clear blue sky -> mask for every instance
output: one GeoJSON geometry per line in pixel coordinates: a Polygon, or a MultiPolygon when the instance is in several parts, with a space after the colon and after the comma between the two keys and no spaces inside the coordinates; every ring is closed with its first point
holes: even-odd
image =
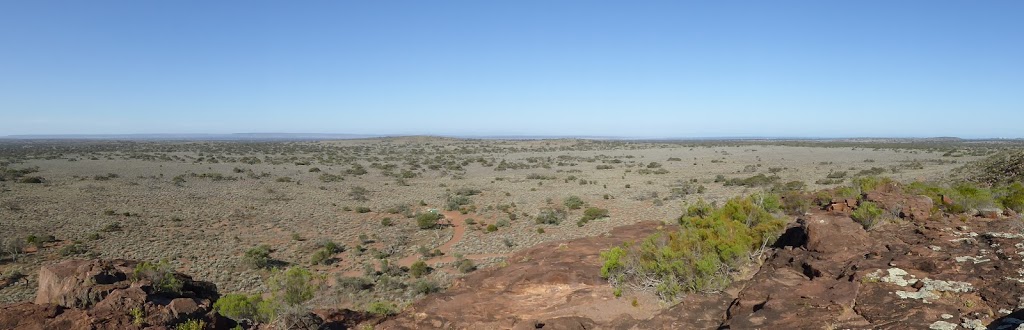
{"type": "Polygon", "coordinates": [[[0,1],[0,134],[297,132],[480,135],[510,134],[672,137],[762,136],[915,136],[1024,137],[1024,1],[556,1],[24,1],[0,1]]]}

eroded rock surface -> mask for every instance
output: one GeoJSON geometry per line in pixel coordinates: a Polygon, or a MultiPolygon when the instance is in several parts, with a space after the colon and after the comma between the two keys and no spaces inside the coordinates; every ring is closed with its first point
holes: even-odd
{"type": "Polygon", "coordinates": [[[192,280],[190,276],[178,273],[172,274],[181,284],[180,292],[157,292],[150,281],[144,279],[130,280],[137,262],[125,260],[69,260],[57,264],[45,266],[40,269],[39,286],[34,303],[17,303],[0,307],[0,329],[163,329],[190,320],[202,320],[213,328],[230,328],[230,320],[218,316],[212,309],[213,303],[219,296],[213,283],[192,280]]]}
{"type": "Polygon", "coordinates": [[[424,328],[465,329],[746,329],[1016,329],[1024,321],[1024,226],[1019,219],[974,217],[965,222],[958,216],[931,215],[931,203],[922,196],[904,196],[890,190],[867,196],[896,216],[903,216],[868,231],[841,212],[816,211],[795,220],[753,274],[739,279],[722,293],[688,295],[675,305],[666,306],[640,298],[639,306],[629,306],[630,293],[616,300],[607,284],[599,278],[599,251],[624,241],[640,239],[654,230],[656,223],[623,227],[607,236],[542,245],[521,252],[509,259],[507,267],[491,269],[466,277],[446,293],[429,296],[381,325],[386,329],[424,328]]]}

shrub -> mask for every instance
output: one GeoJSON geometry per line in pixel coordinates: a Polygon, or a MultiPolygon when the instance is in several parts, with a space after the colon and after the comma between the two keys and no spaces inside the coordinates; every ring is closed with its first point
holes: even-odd
{"type": "Polygon", "coordinates": [[[853,180],[853,186],[858,189],[860,193],[866,193],[877,190],[879,188],[885,185],[893,184],[895,182],[891,179],[886,177],[868,176],[860,177],[853,180]]]}
{"type": "Polygon", "coordinates": [[[860,199],[861,195],[854,187],[845,186],[836,189],[835,194],[835,198],[846,199],[860,199]]]}
{"type": "Polygon", "coordinates": [[[380,224],[384,227],[388,227],[393,226],[393,222],[392,218],[388,217],[384,217],[386,218],[381,219],[380,224]]]}
{"type": "Polygon", "coordinates": [[[416,294],[423,294],[423,295],[441,291],[439,285],[435,282],[424,279],[421,279],[414,282],[412,286],[413,290],[416,294]]]}
{"type": "Polygon", "coordinates": [[[748,259],[750,253],[773,240],[783,228],[784,222],[767,211],[762,198],[732,198],[719,208],[709,207],[704,203],[690,207],[687,214],[679,219],[680,229],[675,231],[662,231],[651,235],[637,243],[626,243],[601,253],[602,261],[601,275],[618,288],[626,286],[638,290],[653,290],[661,299],[671,301],[683,292],[696,292],[720,289],[729,282],[729,270],[748,259]]]}
{"type": "Polygon", "coordinates": [[[267,282],[267,285],[274,294],[275,297],[287,305],[294,306],[301,304],[311,299],[318,287],[314,281],[318,279],[309,271],[301,267],[291,267],[286,270],[275,272],[267,282]]]}
{"type": "Polygon", "coordinates": [[[175,326],[175,330],[205,330],[207,326],[206,321],[199,319],[190,319],[182,323],[180,323],[175,326]]]}
{"type": "Polygon", "coordinates": [[[594,207],[590,207],[585,210],[583,215],[582,220],[587,221],[596,220],[596,219],[608,217],[608,210],[594,207]]]}
{"type": "Polygon", "coordinates": [[[333,255],[334,253],[329,250],[325,248],[321,248],[316,251],[311,257],[311,264],[315,265],[322,264],[330,264],[334,262],[333,255]]]}
{"type": "Polygon", "coordinates": [[[85,254],[89,252],[87,247],[83,243],[76,241],[60,249],[59,254],[62,256],[69,256],[85,254]]]}
{"type": "Polygon", "coordinates": [[[466,259],[461,259],[457,264],[457,268],[460,272],[464,273],[468,273],[476,270],[477,268],[475,264],[472,260],[466,259]]]}
{"type": "Polygon", "coordinates": [[[269,245],[261,245],[250,249],[245,252],[243,259],[244,263],[255,269],[265,268],[269,266],[271,261],[270,256],[271,249],[269,245]]]}
{"type": "Polygon", "coordinates": [[[995,199],[992,193],[989,189],[982,188],[970,183],[963,182],[952,187],[951,197],[954,203],[950,208],[950,211],[956,213],[962,213],[972,209],[990,208],[995,206],[995,199]]]}
{"type": "Polygon", "coordinates": [[[137,264],[133,272],[132,279],[136,281],[144,279],[148,280],[152,283],[152,287],[156,293],[162,293],[175,294],[180,293],[183,287],[183,283],[173,274],[173,269],[168,261],[164,260],[157,263],[153,263],[146,261],[137,264]]]}
{"type": "Polygon", "coordinates": [[[562,209],[546,208],[541,209],[537,216],[536,215],[535,222],[538,224],[549,224],[556,225],[560,224],[562,220],[566,219],[566,211],[562,209]]]}
{"type": "Polygon", "coordinates": [[[34,176],[30,177],[25,177],[20,180],[21,183],[27,183],[36,184],[43,183],[45,180],[41,177],[37,176],[34,176]]]}
{"type": "Polygon", "coordinates": [[[775,175],[769,176],[762,174],[758,174],[745,179],[735,178],[724,181],[724,186],[745,186],[750,187],[769,186],[780,180],[780,177],[775,175]]]}
{"type": "Polygon", "coordinates": [[[371,212],[371,209],[369,207],[361,206],[354,209],[359,213],[367,213],[371,212]]]}
{"type": "Polygon", "coordinates": [[[564,199],[563,204],[567,208],[571,210],[574,210],[582,208],[585,204],[585,203],[580,197],[576,196],[571,196],[564,199]]]}
{"type": "Polygon", "coordinates": [[[29,235],[25,240],[26,243],[39,249],[43,247],[45,243],[56,242],[56,237],[52,235],[39,236],[35,235],[29,235]]]}
{"type": "Polygon", "coordinates": [[[1024,211],[1024,186],[1019,182],[1015,182],[1010,185],[999,190],[999,202],[1003,207],[1014,210],[1018,213],[1024,211]]]}
{"type": "Polygon", "coordinates": [[[397,306],[391,302],[385,301],[375,301],[368,306],[367,312],[382,317],[393,315],[397,313],[397,306]]]}
{"type": "Polygon", "coordinates": [[[214,309],[220,314],[235,320],[251,320],[257,322],[270,322],[274,317],[276,313],[272,301],[262,299],[261,295],[228,294],[219,298],[214,304],[214,309]]]}
{"type": "Polygon", "coordinates": [[[788,191],[782,195],[782,207],[785,212],[790,215],[803,215],[811,209],[812,202],[811,199],[798,191],[788,191]]]}
{"type": "Polygon", "coordinates": [[[866,230],[870,229],[878,223],[884,211],[883,209],[879,207],[874,203],[866,201],[860,203],[856,209],[851,214],[851,218],[861,224],[866,230]]]}
{"type": "Polygon", "coordinates": [[[124,228],[123,227],[120,222],[115,222],[108,224],[99,231],[106,232],[115,232],[120,231],[124,228]]]}
{"type": "Polygon", "coordinates": [[[333,182],[344,181],[343,177],[339,175],[335,175],[327,173],[323,173],[317,178],[322,182],[326,182],[324,183],[333,182]]]}
{"type": "Polygon", "coordinates": [[[363,202],[368,201],[368,196],[369,192],[366,188],[358,186],[353,186],[355,187],[350,188],[349,197],[354,200],[363,202]]]}
{"type": "Polygon", "coordinates": [[[409,269],[410,275],[415,278],[419,278],[425,275],[429,272],[429,268],[426,263],[422,260],[418,260],[412,264],[409,269]]]}
{"type": "Polygon", "coordinates": [[[440,214],[433,212],[427,212],[419,214],[416,218],[417,224],[420,229],[432,229],[437,227],[438,221],[444,216],[440,214]]]}
{"type": "Polygon", "coordinates": [[[452,211],[459,210],[462,205],[468,205],[472,203],[471,199],[465,195],[461,195],[455,194],[457,195],[450,195],[447,199],[445,203],[445,209],[448,211],[452,211]]]}
{"type": "Polygon", "coordinates": [[[825,176],[827,177],[825,178],[832,179],[841,179],[846,177],[848,172],[844,171],[840,171],[838,172],[831,172],[825,176]]]}

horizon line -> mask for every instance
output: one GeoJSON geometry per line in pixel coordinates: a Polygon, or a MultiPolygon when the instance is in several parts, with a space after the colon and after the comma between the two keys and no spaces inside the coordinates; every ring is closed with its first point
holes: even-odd
{"type": "Polygon", "coordinates": [[[539,134],[369,134],[347,133],[298,133],[276,132],[239,132],[237,133],[112,133],[78,134],[74,133],[64,134],[15,134],[0,136],[0,140],[162,140],[242,140],[246,139],[289,140],[314,140],[318,139],[333,140],[412,137],[428,137],[470,139],[577,139],[600,140],[660,140],[664,141],[693,140],[849,140],[872,139],[923,140],[1024,140],[1022,137],[972,137],[966,138],[955,136],[838,136],[834,137],[820,136],[730,136],[726,135],[716,136],[645,136],[623,135],[561,135],[539,134]]]}

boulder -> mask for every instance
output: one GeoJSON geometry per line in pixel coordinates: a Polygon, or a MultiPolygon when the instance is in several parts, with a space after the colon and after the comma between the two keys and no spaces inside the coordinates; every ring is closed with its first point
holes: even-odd
{"type": "Polygon", "coordinates": [[[128,288],[127,275],[134,268],[134,264],[124,260],[71,260],[56,264],[44,266],[40,268],[38,280],[39,284],[35,300],[35,304],[53,304],[70,308],[87,308],[106,297],[109,293],[117,289],[128,288]]]}
{"type": "Polygon", "coordinates": [[[171,328],[181,322],[192,319],[200,319],[216,328],[229,328],[234,325],[232,321],[216,314],[211,306],[219,296],[213,283],[192,280],[190,276],[178,273],[171,274],[183,284],[180,292],[157,292],[147,279],[132,280],[129,275],[133,273],[137,262],[126,260],[71,260],[41,267],[35,303],[19,303],[0,306],[0,329],[120,329],[171,328]],[[133,311],[141,311],[144,318],[136,319],[133,315],[133,311]]]}
{"type": "Polygon", "coordinates": [[[903,218],[918,221],[926,220],[930,217],[933,206],[933,202],[929,197],[921,195],[906,195],[897,193],[881,192],[871,192],[865,195],[866,200],[873,202],[885,209],[893,212],[903,218]]]}

